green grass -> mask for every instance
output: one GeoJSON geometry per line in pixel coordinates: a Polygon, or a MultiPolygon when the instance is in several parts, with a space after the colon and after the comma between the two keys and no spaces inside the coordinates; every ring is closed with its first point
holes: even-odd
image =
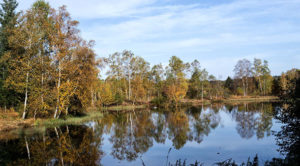
{"type": "Polygon", "coordinates": [[[90,112],[85,115],[80,117],[76,117],[70,116],[65,117],[65,119],[40,119],[36,120],[34,125],[37,126],[42,126],[49,127],[65,125],[75,124],[79,124],[95,119],[101,118],[103,116],[101,112],[97,111],[99,112],[90,112]]]}

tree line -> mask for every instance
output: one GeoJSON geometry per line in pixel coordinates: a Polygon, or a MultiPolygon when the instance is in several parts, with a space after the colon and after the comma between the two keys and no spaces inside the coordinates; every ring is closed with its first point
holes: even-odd
{"type": "Polygon", "coordinates": [[[177,106],[182,99],[215,100],[227,98],[233,95],[242,96],[290,95],[294,92],[299,93],[299,70],[293,69],[279,76],[272,76],[267,60],[255,59],[251,62],[246,59],[239,60],[234,68],[235,77],[229,77],[224,81],[208,73],[206,69],[200,66],[200,62],[196,60],[190,63],[183,62],[179,57],[172,56],[167,67],[160,64],[151,66],[149,62],[139,56],[134,55],[132,51],[126,50],[114,53],[104,58],[96,59],[96,55],[93,49],[94,42],[81,39],[77,26],[79,22],[72,19],[64,6],[56,10],[43,0],[38,0],[26,12],[16,12],[17,4],[16,0],[4,0],[1,5],[0,16],[1,29],[0,30],[0,106],[4,109],[13,107],[21,113],[23,118],[30,117],[49,117],[58,118],[62,115],[83,113],[89,107],[105,107],[110,105],[150,103],[159,106],[177,106]],[[100,70],[107,71],[105,79],[99,77],[100,70]]]}
{"type": "Polygon", "coordinates": [[[135,103],[151,101],[154,105],[178,105],[182,99],[215,100],[219,100],[233,96],[268,96],[272,95],[277,96],[290,95],[295,92],[299,93],[299,90],[296,90],[296,85],[299,89],[299,77],[300,70],[294,69],[288,71],[280,76],[272,76],[269,68],[268,61],[254,58],[253,63],[247,59],[243,59],[238,61],[233,70],[235,74],[233,78],[229,77],[225,80],[218,79],[213,75],[208,73],[206,69],[200,66],[200,62],[196,59],[190,63],[183,62],[179,57],[173,56],[171,57],[167,66],[161,64],[150,66],[149,62],[145,61],[142,57],[136,56],[131,51],[125,50],[122,52],[117,52],[106,58],[101,59],[101,64],[107,68],[106,79],[98,80],[98,88],[96,92],[98,94],[95,99],[102,106],[108,106],[114,104],[121,104],[125,101],[135,103]]]}

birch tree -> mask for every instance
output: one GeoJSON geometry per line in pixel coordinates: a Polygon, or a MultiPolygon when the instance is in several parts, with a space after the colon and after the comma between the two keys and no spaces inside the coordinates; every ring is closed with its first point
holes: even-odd
{"type": "Polygon", "coordinates": [[[51,36],[51,44],[53,53],[52,54],[54,61],[54,65],[55,69],[54,76],[56,84],[56,106],[53,117],[55,118],[59,117],[58,115],[64,110],[66,111],[67,107],[66,106],[68,102],[69,98],[72,94],[71,93],[67,96],[61,96],[62,93],[68,94],[68,92],[72,92],[75,87],[72,83],[72,89],[64,89],[63,87],[68,88],[72,82],[68,76],[70,71],[76,70],[72,62],[73,58],[73,53],[75,49],[78,44],[78,34],[79,30],[77,29],[78,21],[72,20],[69,13],[66,11],[66,7],[63,6],[59,8],[58,12],[54,11],[53,16],[54,26],[53,33],[51,36]]]}
{"type": "Polygon", "coordinates": [[[243,60],[239,60],[235,66],[234,70],[235,74],[235,77],[242,80],[242,84],[243,88],[244,96],[247,96],[248,94],[248,79],[251,75],[252,71],[252,65],[250,61],[246,59],[241,59],[243,60]]]}

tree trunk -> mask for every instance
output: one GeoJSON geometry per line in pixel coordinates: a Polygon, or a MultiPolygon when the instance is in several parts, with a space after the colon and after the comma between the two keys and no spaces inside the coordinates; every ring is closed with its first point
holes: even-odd
{"type": "Polygon", "coordinates": [[[57,112],[59,111],[60,99],[60,91],[61,77],[61,73],[60,62],[59,60],[58,65],[59,75],[57,87],[57,102],[56,109],[54,114],[54,118],[58,117],[57,116],[57,112]]]}
{"type": "Polygon", "coordinates": [[[34,112],[34,120],[36,120],[37,111],[37,107],[34,112]]]}
{"type": "MultiPolygon", "coordinates": [[[[44,108],[44,96],[43,98],[44,91],[43,87],[44,83],[44,75],[43,71],[44,73],[43,69],[42,69],[41,82],[41,97],[42,111],[44,108]]],[[[43,56],[42,59],[42,67],[44,66],[43,60],[43,56]]]]}
{"type": "Polygon", "coordinates": [[[242,80],[243,86],[244,96],[246,96],[246,91],[245,82],[243,78],[242,80]]]}
{"type": "Polygon", "coordinates": [[[27,72],[26,75],[26,82],[25,95],[24,106],[22,118],[25,119],[27,111],[26,113],[26,111],[28,96],[28,78],[29,80],[28,76],[29,78],[29,72],[27,72]]]}
{"type": "Polygon", "coordinates": [[[263,91],[261,81],[260,76],[259,79],[260,92],[263,93],[263,91]]]}
{"type": "Polygon", "coordinates": [[[129,91],[128,94],[128,98],[130,101],[131,97],[131,74],[129,74],[128,79],[128,84],[129,82],[128,87],[129,87],[128,90],[129,91]]]}
{"type": "Polygon", "coordinates": [[[203,82],[202,84],[202,89],[201,94],[202,104],[203,102],[203,82]]]}
{"type": "Polygon", "coordinates": [[[266,94],[266,82],[264,78],[264,92],[263,93],[265,97],[266,94]]]}
{"type": "Polygon", "coordinates": [[[246,97],[248,94],[248,78],[246,76],[246,97]]]}
{"type": "Polygon", "coordinates": [[[68,111],[69,107],[67,107],[66,110],[66,115],[68,115],[68,111]]]}
{"type": "Polygon", "coordinates": [[[94,93],[92,89],[91,91],[91,100],[92,98],[91,102],[91,106],[94,107],[94,93]]]}

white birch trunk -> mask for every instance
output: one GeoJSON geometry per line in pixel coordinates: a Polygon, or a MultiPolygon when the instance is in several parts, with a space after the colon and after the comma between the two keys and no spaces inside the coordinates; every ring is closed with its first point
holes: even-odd
{"type": "Polygon", "coordinates": [[[27,72],[26,75],[26,82],[25,95],[24,106],[22,118],[25,119],[27,111],[26,113],[26,111],[28,96],[28,83],[29,77],[28,79],[29,75],[29,72],[27,72]]]}
{"type": "Polygon", "coordinates": [[[57,116],[58,110],[59,112],[60,98],[60,91],[61,77],[61,71],[60,62],[59,60],[58,65],[59,75],[57,87],[57,102],[56,109],[54,114],[54,118],[58,117],[57,116]]]}

